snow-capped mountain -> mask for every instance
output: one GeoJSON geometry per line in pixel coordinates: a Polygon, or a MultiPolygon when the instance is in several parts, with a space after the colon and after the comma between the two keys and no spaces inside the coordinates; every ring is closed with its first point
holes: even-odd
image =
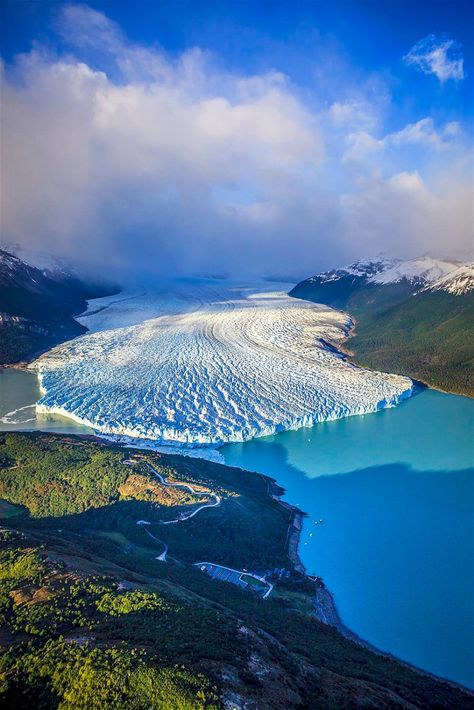
{"type": "Polygon", "coordinates": [[[394,260],[391,265],[388,265],[383,269],[369,278],[369,281],[382,284],[395,283],[406,280],[416,284],[422,284],[431,283],[438,279],[447,275],[459,267],[459,262],[449,260],[434,259],[428,256],[424,256],[410,260],[394,260]]]}
{"type": "Polygon", "coordinates": [[[324,283],[332,281],[337,281],[343,278],[350,277],[354,277],[358,279],[371,279],[393,266],[396,260],[382,259],[374,260],[359,260],[346,266],[320,273],[308,279],[309,282],[319,281],[320,283],[324,283]]]}
{"type": "Polygon", "coordinates": [[[368,283],[381,284],[397,283],[401,281],[405,281],[418,285],[426,285],[446,276],[460,267],[460,262],[452,260],[438,259],[437,260],[427,255],[408,260],[382,258],[367,260],[359,260],[344,267],[332,270],[310,277],[307,282],[325,283],[351,277],[368,283]]]}
{"type": "Polygon", "coordinates": [[[462,263],[449,259],[436,259],[426,255],[415,259],[405,260],[384,258],[355,262],[345,267],[319,274],[297,284],[290,292],[291,296],[343,309],[356,319],[355,335],[351,338],[349,347],[364,365],[391,372],[400,372],[450,391],[474,395],[474,384],[469,364],[474,356],[473,317],[474,263],[462,263]]]}
{"type": "Polygon", "coordinates": [[[289,294],[292,296],[327,304],[356,313],[359,309],[370,305],[385,310],[420,292],[432,284],[454,272],[465,265],[452,259],[436,259],[427,255],[408,260],[382,257],[356,261],[346,266],[328,271],[312,276],[296,285],[289,294]]]}
{"type": "MultiPolygon", "coordinates": [[[[9,254],[12,259],[16,259],[26,264],[31,268],[37,269],[43,273],[43,275],[56,281],[72,278],[78,278],[73,266],[63,259],[46,252],[41,251],[28,248],[17,244],[6,243],[1,245],[0,251],[2,255],[9,254]]],[[[0,256],[0,262],[4,257],[0,256]]]]}
{"type": "Polygon", "coordinates": [[[64,276],[57,273],[54,277],[46,270],[42,270],[25,262],[20,258],[4,250],[0,250],[0,284],[1,310],[11,315],[48,321],[56,317],[62,317],[73,312],[79,313],[84,308],[86,287],[77,280],[73,284],[73,280],[69,275],[64,276]]]}
{"type": "Polygon", "coordinates": [[[474,289],[474,262],[468,264],[464,264],[453,271],[451,271],[430,284],[426,289],[433,291],[444,291],[458,296],[466,294],[474,289]]]}

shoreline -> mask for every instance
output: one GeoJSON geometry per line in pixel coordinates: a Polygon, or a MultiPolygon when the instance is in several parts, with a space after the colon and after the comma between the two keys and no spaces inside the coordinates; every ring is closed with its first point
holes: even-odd
{"type": "Polygon", "coordinates": [[[379,654],[390,656],[363,639],[346,626],[341,619],[332,593],[326,586],[322,578],[307,574],[306,569],[299,555],[300,541],[304,519],[309,515],[292,504],[280,498],[286,491],[275,481],[270,492],[271,497],[292,514],[288,528],[286,545],[289,558],[296,572],[314,585],[315,596],[314,605],[314,615],[320,622],[334,627],[347,638],[379,654]]]}
{"type": "MultiPolygon", "coordinates": [[[[442,393],[465,397],[469,399],[474,399],[474,394],[470,394],[466,392],[457,391],[444,389],[431,383],[409,374],[395,372],[390,374],[399,374],[402,376],[408,377],[413,381],[414,385],[420,388],[428,388],[442,393]]],[[[348,360],[352,364],[360,368],[368,370],[373,370],[374,368],[357,361],[357,354],[341,343],[338,347],[340,351],[348,360]]],[[[351,321],[345,341],[348,345],[351,339],[357,335],[356,328],[356,317],[350,316],[351,321]]]]}
{"type": "MultiPolygon", "coordinates": [[[[430,672],[412,665],[388,652],[381,650],[358,636],[343,623],[339,614],[333,594],[325,585],[322,579],[308,575],[299,555],[299,551],[303,525],[306,514],[297,507],[280,499],[285,494],[282,488],[275,480],[270,494],[278,503],[291,512],[287,535],[287,553],[296,573],[301,575],[312,583],[314,591],[314,616],[317,620],[326,625],[332,626],[346,638],[382,656],[393,659],[422,674],[437,678],[441,678],[430,672]]],[[[220,447],[203,447],[197,446],[190,450],[183,450],[179,445],[175,447],[155,447],[151,441],[144,440],[142,444],[139,440],[131,438],[127,441],[115,439],[116,435],[109,435],[99,432],[88,434],[64,433],[64,436],[72,436],[83,437],[98,443],[116,445],[123,448],[150,449],[159,453],[186,456],[201,455],[202,458],[217,462],[215,458],[211,458],[210,453],[221,457],[219,463],[225,463],[219,451],[220,447]]],[[[29,366],[28,360],[10,365],[0,365],[0,368],[11,369],[33,373],[38,377],[38,372],[29,366]]],[[[424,389],[426,384],[412,379],[413,387],[408,398],[415,394],[418,388],[424,389]]],[[[456,393],[446,392],[435,387],[428,385],[429,389],[456,396],[469,396],[456,393]]],[[[443,681],[465,690],[465,687],[453,681],[443,678],[443,681]]],[[[341,354],[346,355],[340,344],[329,343],[327,344],[338,349],[341,354]]],[[[60,413],[67,419],[75,421],[73,417],[60,413]]],[[[261,474],[265,476],[269,482],[273,480],[269,475],[261,474]]],[[[356,363],[359,368],[370,369],[356,363]]],[[[31,357],[36,358],[38,353],[31,357]]],[[[314,426],[315,423],[305,426],[314,426]]],[[[25,431],[35,432],[30,429],[25,431]]]]}
{"type": "MultiPolygon", "coordinates": [[[[387,651],[382,650],[359,636],[343,623],[337,609],[333,594],[326,586],[322,578],[308,575],[306,569],[299,556],[299,546],[303,522],[308,515],[298,507],[281,499],[286,491],[275,479],[268,475],[260,472],[247,469],[239,469],[265,478],[268,483],[268,495],[291,514],[288,526],[286,544],[288,557],[292,564],[296,575],[302,577],[313,586],[314,594],[314,616],[319,622],[332,627],[347,639],[367,649],[376,654],[401,664],[413,671],[423,676],[427,676],[447,684],[470,694],[474,693],[472,689],[448,678],[437,675],[415,665],[387,651]]],[[[94,443],[105,446],[113,445],[121,449],[139,448],[122,443],[109,441],[104,437],[93,434],[87,434],[71,433],[67,434],[30,429],[23,432],[31,434],[49,433],[53,435],[87,440],[94,443]]],[[[226,466],[225,462],[216,463],[226,466]]],[[[11,433],[7,430],[3,430],[6,434],[11,433]]]]}
{"type": "Polygon", "coordinates": [[[297,507],[280,499],[286,491],[277,482],[264,474],[258,473],[272,480],[270,495],[282,506],[293,513],[289,523],[287,539],[288,556],[298,574],[314,584],[315,595],[314,604],[314,617],[323,624],[333,627],[347,639],[367,649],[376,654],[401,664],[415,672],[444,682],[451,686],[473,694],[472,689],[453,680],[437,675],[415,665],[387,651],[382,650],[359,636],[343,623],[338,611],[333,594],[326,586],[322,578],[306,574],[306,569],[299,556],[299,545],[304,519],[309,516],[297,507]]]}

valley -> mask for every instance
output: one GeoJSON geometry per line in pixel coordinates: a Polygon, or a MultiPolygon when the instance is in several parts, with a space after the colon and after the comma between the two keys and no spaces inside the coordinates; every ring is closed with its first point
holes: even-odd
{"type": "Polygon", "coordinates": [[[87,299],[94,298],[117,291],[117,287],[110,284],[84,281],[67,269],[51,261],[46,268],[38,268],[0,248],[0,366],[27,361],[55,344],[84,333],[87,329],[75,320],[76,316],[86,308],[87,299]]]}
{"type": "MultiPolygon", "coordinates": [[[[397,586],[389,577],[383,605],[372,599],[369,627],[353,612],[359,602],[358,587],[366,583],[365,596],[385,581],[382,572],[366,570],[356,586],[333,575],[345,557],[337,547],[331,560],[331,514],[317,530],[317,539],[326,541],[317,558],[307,555],[316,540],[297,504],[300,468],[286,467],[264,446],[274,441],[279,450],[294,435],[297,449],[288,448],[287,457],[299,456],[300,437],[309,461],[303,465],[304,476],[312,476],[324,463],[330,442],[313,452],[311,437],[324,441],[323,427],[341,424],[338,446],[350,452],[353,465],[377,462],[373,444],[361,435],[372,430],[363,415],[378,411],[373,428],[392,407],[408,398],[410,413],[424,397],[409,379],[352,366],[340,352],[360,334],[359,318],[355,336],[345,340],[353,325],[350,316],[341,310],[288,297],[285,284],[232,282],[213,279],[162,280],[160,287],[139,286],[91,301],[77,320],[89,331],[46,352],[25,371],[6,369],[0,375],[6,397],[0,408],[1,427],[11,431],[30,427],[66,433],[55,450],[54,437],[34,450],[35,467],[25,467],[32,490],[19,491],[17,473],[7,472],[0,479],[1,519],[23,531],[39,530],[55,556],[58,543],[87,556],[100,544],[113,566],[123,566],[117,555],[125,555],[136,572],[154,565],[153,577],[170,580],[177,574],[198,575],[196,585],[220,584],[238,594],[261,597],[264,604],[284,604],[333,626],[353,640],[352,629],[378,647],[470,686],[469,676],[455,654],[464,634],[459,628],[448,645],[450,652],[431,658],[426,647],[415,653],[409,632],[402,644],[388,634],[378,633],[397,612],[390,599],[397,586]],[[274,498],[275,507],[268,508],[268,482],[264,497],[253,501],[240,489],[219,484],[223,468],[204,460],[173,455],[183,453],[229,462],[277,476],[291,493],[287,505],[274,498]],[[62,456],[89,446],[100,447],[90,462],[97,478],[82,491],[72,470],[61,479],[62,456]],[[69,436],[75,434],[98,433],[112,444],[69,436]],[[44,446],[51,448],[44,470],[38,454],[44,446]],[[329,591],[319,582],[321,573],[336,595],[337,611],[329,591]],[[253,459],[254,446],[261,441],[264,458],[253,459]],[[344,421],[355,436],[344,443],[344,421]],[[307,578],[298,553],[313,573],[307,578]]],[[[355,295],[381,288],[376,312],[419,298],[458,298],[469,283],[463,273],[455,279],[454,293],[436,289],[410,295],[414,288],[405,278],[377,286],[367,281],[355,295]]],[[[344,546],[356,561],[358,549],[378,559],[371,537],[356,544],[365,526],[358,526],[344,546]]],[[[394,432],[400,456],[393,462],[414,461],[412,445],[406,452],[402,442],[423,429],[415,419],[407,433],[394,432]]],[[[360,276],[329,277],[333,289],[345,284],[351,291],[360,276]]],[[[412,603],[412,611],[423,618],[432,601],[421,597],[412,603]]],[[[429,617],[420,632],[427,641],[436,633],[437,620],[429,617]]],[[[417,525],[405,527],[414,551],[420,542],[417,525]]],[[[310,514],[318,516],[317,502],[311,490],[304,494],[310,514]]],[[[239,486],[265,477],[238,471],[239,486]]],[[[469,580],[459,586],[458,609],[464,609],[463,589],[468,590],[469,580]]],[[[390,462],[390,440],[386,440],[381,463],[390,462]]],[[[417,551],[411,562],[420,574],[422,553],[417,551]]],[[[344,515],[337,525],[339,532],[351,527],[344,515]]],[[[345,458],[333,452],[333,459],[343,471],[345,458]]],[[[421,469],[430,460],[426,448],[418,463],[421,469]]],[[[439,546],[429,557],[440,562],[443,552],[439,546]]],[[[442,431],[437,434],[438,447],[448,440],[442,431]]],[[[393,554],[393,573],[402,569],[393,554]]],[[[381,541],[386,533],[385,523],[378,528],[381,541]]],[[[247,694],[249,676],[239,689],[247,694]]],[[[446,598],[447,590],[438,588],[439,598],[446,598]]],[[[269,698],[257,695],[265,708],[269,698]]],[[[307,690],[298,691],[308,704],[307,690]]],[[[74,467],[83,460],[73,454],[74,467]]],[[[459,540],[456,549],[468,551],[459,540]]],[[[434,590],[441,580],[429,582],[434,590]]],[[[218,682],[211,670],[210,683],[218,682]]]]}
{"type": "Polygon", "coordinates": [[[0,281],[0,708],[7,710],[474,710],[474,400],[473,101],[472,2],[354,0],[1,0],[0,281]]]}

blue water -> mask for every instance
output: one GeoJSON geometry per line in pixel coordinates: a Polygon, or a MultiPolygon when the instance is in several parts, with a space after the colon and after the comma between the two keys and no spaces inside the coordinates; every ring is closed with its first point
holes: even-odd
{"type": "Polygon", "coordinates": [[[68,434],[94,434],[93,430],[70,419],[56,414],[37,414],[35,410],[35,403],[39,400],[41,393],[36,373],[12,368],[0,368],[0,431],[39,430],[68,434]]]}
{"type": "Polygon", "coordinates": [[[300,553],[308,572],[321,575],[332,592],[343,621],[354,631],[376,646],[433,673],[474,687],[474,467],[474,400],[425,389],[396,408],[364,416],[359,416],[220,448],[226,463],[270,474],[287,490],[285,498],[308,513],[301,540],[300,553]],[[314,521],[322,518],[325,523],[314,525],[314,521]]]}
{"type": "MultiPolygon", "coordinates": [[[[425,390],[395,408],[368,415],[354,417],[220,448],[226,463],[269,474],[286,488],[286,499],[308,513],[301,540],[300,554],[308,572],[321,575],[334,595],[342,619],[352,630],[377,646],[434,673],[474,687],[474,565],[474,400],[425,390]],[[322,517],[324,524],[313,524],[322,517]]],[[[0,369],[0,430],[40,429],[65,433],[93,433],[90,429],[58,415],[36,415],[34,405],[40,395],[36,374],[12,369],[0,369]]]]}

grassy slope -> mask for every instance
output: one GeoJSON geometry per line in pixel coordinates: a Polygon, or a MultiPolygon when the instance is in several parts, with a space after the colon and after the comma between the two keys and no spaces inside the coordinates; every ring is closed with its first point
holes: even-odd
{"type": "Polygon", "coordinates": [[[468,708],[471,700],[465,693],[360,647],[311,617],[313,586],[294,573],[266,602],[231,585],[212,580],[187,563],[202,555],[232,565],[292,566],[286,556],[286,536],[289,513],[268,496],[271,479],[207,462],[146,454],[165,476],[211,488],[224,497],[222,507],[206,510],[185,523],[160,527],[159,536],[172,527],[168,563],[156,562],[156,545],[135,523],[138,516],[159,519],[168,511],[189,504],[189,500],[168,500],[166,489],[153,488],[155,498],[143,500],[143,486],[123,485],[131,475],[147,475],[145,469],[132,470],[120,462],[129,452],[83,439],[40,434],[11,434],[3,436],[0,451],[1,496],[19,507],[19,515],[1,521],[4,527],[0,556],[0,645],[5,651],[0,660],[0,688],[5,706],[13,702],[24,708],[187,708],[220,707],[223,697],[256,708],[403,708],[468,708]],[[127,579],[126,590],[117,584],[127,579]]]}
{"type": "Polygon", "coordinates": [[[407,375],[444,390],[474,396],[474,383],[472,377],[474,361],[474,293],[458,296],[443,292],[423,292],[413,296],[406,285],[397,284],[381,287],[368,284],[363,286],[351,279],[341,279],[342,283],[336,282],[325,284],[303,282],[293,289],[291,295],[345,309],[356,318],[356,330],[348,345],[358,363],[369,367],[407,375]]]}

